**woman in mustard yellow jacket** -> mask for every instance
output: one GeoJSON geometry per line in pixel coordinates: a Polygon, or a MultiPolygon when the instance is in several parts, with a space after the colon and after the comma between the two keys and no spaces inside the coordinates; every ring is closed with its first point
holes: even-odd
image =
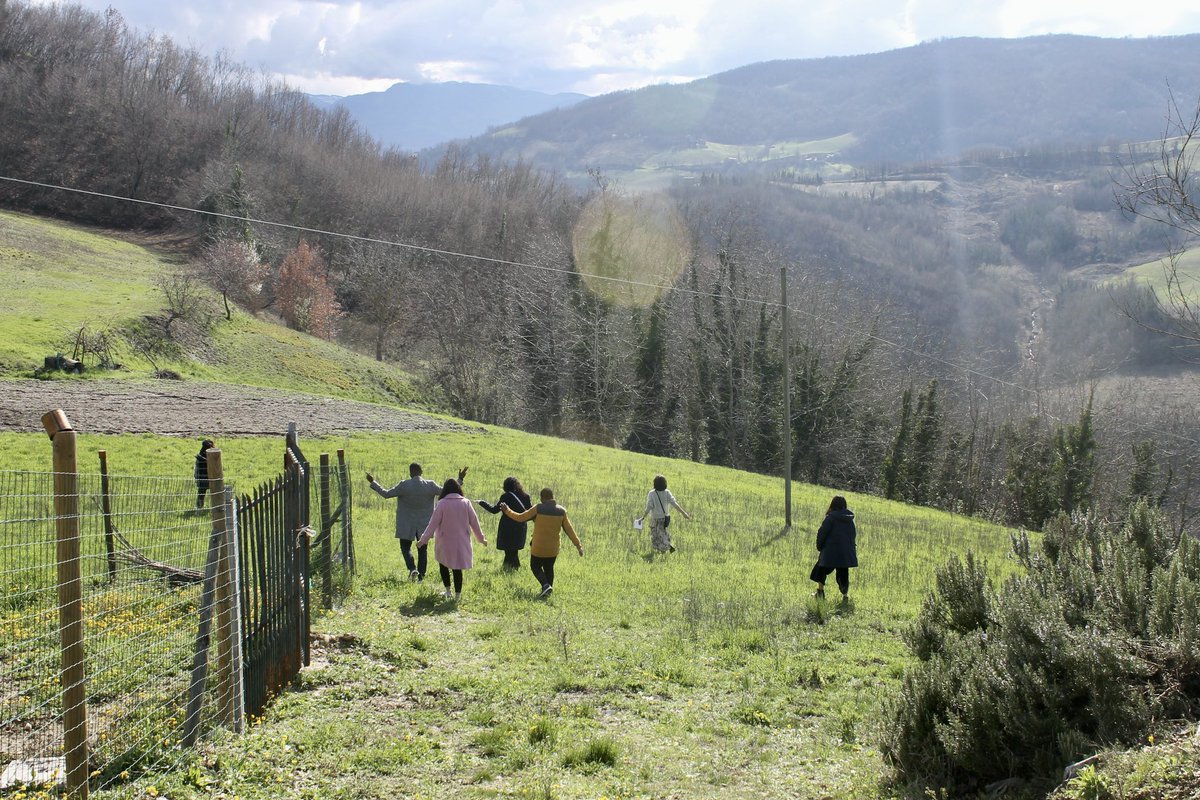
{"type": "Polygon", "coordinates": [[[500,508],[507,517],[518,522],[535,521],[530,550],[530,568],[541,585],[540,599],[549,597],[553,590],[555,562],[561,548],[561,534],[564,530],[582,557],[584,550],[564,508],[555,501],[553,490],[548,487],[541,490],[539,504],[518,514],[502,502],[500,508]]]}

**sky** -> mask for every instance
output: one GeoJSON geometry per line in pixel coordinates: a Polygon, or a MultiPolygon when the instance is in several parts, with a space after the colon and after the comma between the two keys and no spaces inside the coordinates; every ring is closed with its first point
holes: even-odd
{"type": "MultiPolygon", "coordinates": [[[[1166,36],[1200,32],[1200,4],[1194,0],[744,0],[278,0],[75,0],[75,4],[100,11],[113,6],[135,30],[162,34],[211,56],[221,50],[308,93],[346,95],[382,90],[398,82],[463,81],[506,85],[546,92],[576,92],[593,95],[659,83],[687,81],[748,64],[775,59],[813,58],[881,52],[943,38],[973,36],[1010,38],[1055,33],[1116,37],[1166,36]]],[[[40,5],[62,0],[26,0],[40,5]]]]}

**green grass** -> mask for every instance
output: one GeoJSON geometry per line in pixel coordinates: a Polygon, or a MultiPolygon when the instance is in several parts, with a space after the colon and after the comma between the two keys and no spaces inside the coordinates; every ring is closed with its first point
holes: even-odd
{"type": "MultiPolygon", "coordinates": [[[[1200,301],[1200,248],[1194,248],[1181,254],[1176,264],[1177,273],[1180,283],[1177,288],[1192,302],[1200,301]]],[[[1155,289],[1164,300],[1168,298],[1167,274],[1168,262],[1162,258],[1129,268],[1121,274],[1122,278],[1133,278],[1155,289]]]]}
{"type": "MultiPolygon", "coordinates": [[[[153,280],[176,266],[171,259],[146,248],[62,223],[0,210],[0,356],[0,378],[29,377],[45,356],[61,351],[70,356],[74,332],[84,325],[94,330],[118,328],[160,311],[165,303],[153,280]]],[[[183,351],[159,363],[189,379],[295,390],[350,399],[429,406],[437,404],[415,387],[413,379],[398,368],[239,311],[227,323],[214,294],[215,324],[207,340],[189,343],[183,351]]],[[[152,377],[152,367],[127,347],[118,357],[125,370],[89,372],[88,377],[132,379],[152,377]]]]}
{"type": "MultiPolygon", "coordinates": [[[[782,486],[777,479],[491,428],[484,433],[362,435],[303,443],[309,455],[345,447],[355,481],[355,526],[361,570],[356,590],[339,610],[316,620],[318,630],[357,644],[332,648],[243,735],[207,744],[188,769],[142,777],[100,797],[154,790],[172,797],[345,797],[710,797],[714,798],[875,797],[886,774],[876,747],[880,699],[895,687],[908,658],[900,637],[946,556],[972,548],[1000,572],[1007,570],[1007,532],[995,526],[863,496],[848,497],[860,520],[860,559],[849,605],[813,601],[807,575],[815,554],[812,535],[832,492],[814,487],[794,487],[795,530],[783,531],[782,486]],[[468,495],[496,499],[504,476],[514,473],[533,491],[550,484],[567,507],[587,550],[583,559],[564,548],[553,600],[539,603],[528,571],[504,573],[494,550],[479,548],[459,607],[435,599],[435,585],[407,584],[391,528],[394,506],[368,490],[361,473],[370,469],[385,484],[400,478],[410,460],[419,460],[436,481],[469,464],[468,495]],[[695,518],[671,526],[679,552],[658,557],[631,524],[655,472],[667,474],[672,489],[695,518]]],[[[188,475],[194,443],[159,436],[80,436],[80,464],[94,471],[96,449],[107,449],[112,471],[188,475]]],[[[282,442],[275,439],[224,439],[222,462],[243,489],[277,469],[282,442]]],[[[46,469],[51,447],[43,435],[0,434],[10,468],[46,469]]],[[[490,543],[496,518],[482,515],[490,543]]]]}

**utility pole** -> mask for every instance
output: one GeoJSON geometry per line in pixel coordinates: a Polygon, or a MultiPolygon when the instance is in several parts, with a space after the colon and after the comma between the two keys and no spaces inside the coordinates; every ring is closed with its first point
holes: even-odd
{"type": "Polygon", "coordinates": [[[790,349],[790,326],[787,293],[787,276],[786,267],[780,267],[781,283],[782,324],[783,374],[783,426],[784,432],[783,465],[785,492],[785,527],[790,529],[792,522],[791,480],[792,466],[791,422],[790,349]]]}

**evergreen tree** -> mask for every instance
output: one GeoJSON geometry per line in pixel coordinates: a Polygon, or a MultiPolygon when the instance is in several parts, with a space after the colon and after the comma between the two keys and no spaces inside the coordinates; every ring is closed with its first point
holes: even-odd
{"type": "Polygon", "coordinates": [[[635,392],[633,416],[625,445],[626,449],[661,456],[671,455],[669,419],[674,415],[675,406],[666,378],[665,364],[667,356],[665,335],[666,315],[666,302],[661,300],[651,306],[646,330],[635,369],[635,392]]]}
{"type": "Polygon", "coordinates": [[[941,414],[937,399],[938,380],[933,378],[919,397],[915,417],[915,427],[912,437],[911,450],[903,465],[906,478],[905,493],[908,499],[917,504],[926,504],[932,495],[932,488],[929,484],[929,478],[936,456],[941,435],[941,414]]]}
{"type": "Polygon", "coordinates": [[[1063,512],[1070,514],[1090,508],[1092,500],[1092,488],[1095,471],[1095,456],[1096,444],[1092,422],[1093,397],[1089,396],[1088,400],[1081,413],[1077,424],[1059,428],[1055,436],[1055,476],[1057,481],[1059,507],[1063,512]]]}
{"type": "Polygon", "coordinates": [[[889,500],[896,499],[901,495],[905,463],[912,426],[912,416],[911,387],[903,391],[901,402],[901,416],[897,431],[884,461],[881,479],[884,497],[889,500]]]}
{"type": "Polygon", "coordinates": [[[755,469],[766,472],[773,472],[780,467],[781,445],[779,432],[781,423],[780,416],[782,376],[781,360],[772,344],[771,321],[765,306],[761,305],[753,359],[753,372],[755,396],[755,410],[752,416],[750,432],[752,439],[751,448],[755,469]]]}
{"type": "Polygon", "coordinates": [[[1043,525],[1058,509],[1054,483],[1054,453],[1051,441],[1042,431],[1039,419],[1035,417],[1027,420],[1021,428],[1007,423],[1002,432],[1006,456],[1004,483],[1008,496],[1008,521],[1012,524],[1040,530],[1043,525]]]}

